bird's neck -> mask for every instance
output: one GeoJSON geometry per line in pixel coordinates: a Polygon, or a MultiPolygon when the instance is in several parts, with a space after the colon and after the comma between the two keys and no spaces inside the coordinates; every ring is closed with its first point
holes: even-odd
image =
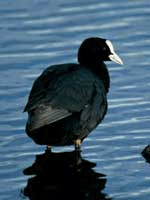
{"type": "Polygon", "coordinates": [[[110,79],[108,70],[104,62],[99,63],[101,64],[97,64],[93,65],[92,63],[92,66],[88,66],[89,69],[97,76],[102,80],[103,80],[103,82],[107,93],[109,91],[110,83],[110,79]]]}

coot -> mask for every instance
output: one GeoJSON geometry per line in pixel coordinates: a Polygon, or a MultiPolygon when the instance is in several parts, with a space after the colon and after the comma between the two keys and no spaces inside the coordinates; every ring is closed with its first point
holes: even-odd
{"type": "Polygon", "coordinates": [[[28,101],[23,111],[28,112],[28,120],[26,126],[26,134],[33,139],[36,143],[41,145],[56,146],[72,145],[75,144],[75,149],[78,151],[83,140],[103,119],[107,110],[107,94],[109,90],[110,80],[108,71],[104,61],[113,61],[119,64],[123,64],[123,62],[115,52],[112,44],[110,40],[108,40],[96,37],[92,37],[84,40],[78,51],[78,63],[71,63],[55,65],[48,67],[35,81],[31,90],[28,101]]]}

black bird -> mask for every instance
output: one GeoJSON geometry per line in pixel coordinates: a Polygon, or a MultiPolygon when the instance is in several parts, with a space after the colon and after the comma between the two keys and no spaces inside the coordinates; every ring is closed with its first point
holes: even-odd
{"type": "Polygon", "coordinates": [[[115,52],[112,44],[109,40],[93,37],[84,40],[78,51],[78,63],[71,63],[55,65],[48,67],[35,81],[31,90],[27,104],[25,107],[24,111],[28,113],[28,120],[26,126],[26,134],[30,137],[38,144],[42,145],[55,146],[75,145],[75,150],[80,150],[80,146],[83,140],[103,119],[107,110],[107,94],[109,90],[110,80],[108,71],[104,61],[109,61],[111,60],[119,64],[123,64],[123,62],[115,52]]]}

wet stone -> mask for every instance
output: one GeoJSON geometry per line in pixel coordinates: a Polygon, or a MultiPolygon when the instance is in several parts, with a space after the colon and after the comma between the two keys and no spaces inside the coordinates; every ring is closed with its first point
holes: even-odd
{"type": "Polygon", "coordinates": [[[150,162],[150,145],[147,145],[142,152],[141,152],[143,156],[149,164],[150,162]]]}

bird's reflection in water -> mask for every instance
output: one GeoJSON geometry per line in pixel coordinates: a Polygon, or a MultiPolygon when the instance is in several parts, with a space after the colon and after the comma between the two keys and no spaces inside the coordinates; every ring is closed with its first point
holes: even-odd
{"type": "Polygon", "coordinates": [[[81,158],[81,163],[77,166],[74,165],[76,157],[76,152],[54,153],[49,152],[51,151],[46,151],[44,154],[36,156],[36,159],[32,166],[25,169],[24,172],[25,175],[35,175],[28,179],[27,185],[24,189],[24,195],[28,197],[31,200],[46,200],[53,199],[58,200],[56,199],[75,200],[73,199],[81,200],[79,199],[86,200],[102,200],[109,199],[105,194],[101,192],[105,187],[106,179],[104,174],[96,173],[93,169],[96,165],[96,164],[85,160],[81,158]]]}

